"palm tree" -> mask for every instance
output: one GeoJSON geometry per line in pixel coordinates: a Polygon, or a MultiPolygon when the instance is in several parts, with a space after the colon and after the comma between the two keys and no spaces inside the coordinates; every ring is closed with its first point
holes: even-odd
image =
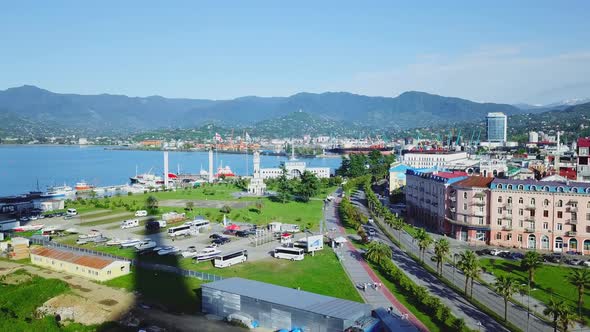
{"type": "Polygon", "coordinates": [[[543,314],[549,317],[552,317],[554,332],[557,332],[558,321],[560,313],[561,308],[565,305],[564,301],[558,301],[551,297],[546,305],[546,307],[543,311],[543,314]]]}
{"type": "Polygon", "coordinates": [[[444,257],[449,254],[450,250],[450,246],[449,241],[443,238],[441,238],[435,242],[434,247],[435,256],[434,257],[437,263],[437,273],[442,276],[442,270],[444,261],[444,257]]]}
{"type": "Polygon", "coordinates": [[[392,226],[393,228],[398,231],[398,239],[400,242],[401,244],[401,231],[405,225],[405,222],[400,218],[396,217],[393,219],[392,226]]]}
{"type": "Polygon", "coordinates": [[[518,284],[516,280],[511,277],[505,276],[499,276],[496,281],[494,285],[494,289],[497,293],[503,297],[505,306],[504,315],[504,321],[507,321],[507,309],[509,299],[514,293],[518,291],[518,284]]]}
{"type": "Polygon", "coordinates": [[[380,264],[384,261],[391,259],[391,248],[386,244],[382,242],[378,241],[373,241],[368,245],[367,250],[365,254],[368,259],[372,261],[376,262],[380,264]]]}
{"type": "Polygon", "coordinates": [[[575,320],[576,316],[571,307],[566,305],[564,306],[563,306],[559,312],[559,322],[561,326],[563,332],[567,332],[569,327],[573,327],[575,324],[575,320]]]}
{"type": "Polygon", "coordinates": [[[460,257],[457,263],[457,268],[463,272],[465,277],[465,282],[464,291],[466,297],[468,294],[468,287],[470,278],[473,274],[471,271],[476,264],[477,258],[473,251],[467,250],[464,252],[459,254],[460,257]]]}
{"type": "Polygon", "coordinates": [[[470,298],[474,297],[473,296],[474,280],[478,278],[480,276],[481,270],[481,266],[477,256],[474,256],[472,262],[472,263],[468,271],[468,272],[470,279],[470,285],[471,283],[470,290],[470,298]]]}
{"type": "Polygon", "coordinates": [[[424,255],[427,248],[431,245],[433,241],[429,234],[422,228],[419,228],[415,236],[416,240],[418,240],[418,245],[420,250],[422,263],[424,260],[424,255]]]}
{"type": "Polygon", "coordinates": [[[531,284],[534,284],[534,278],[535,270],[541,267],[542,265],[542,261],[541,256],[538,252],[534,251],[528,251],[524,256],[524,257],[521,261],[521,268],[528,271],[531,284]]]}
{"type": "Polygon", "coordinates": [[[583,299],[584,291],[585,287],[590,287],[590,269],[586,268],[581,269],[575,269],[568,275],[567,280],[568,282],[577,288],[578,294],[578,310],[581,315],[581,309],[583,305],[583,299]]]}

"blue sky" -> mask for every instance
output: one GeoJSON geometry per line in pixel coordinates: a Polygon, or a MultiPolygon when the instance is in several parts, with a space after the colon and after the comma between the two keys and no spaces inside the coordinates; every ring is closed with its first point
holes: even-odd
{"type": "Polygon", "coordinates": [[[102,1],[93,3],[70,1],[6,1],[0,4],[0,90],[29,83],[54,91],[86,94],[109,93],[136,96],[160,95],[174,97],[222,99],[248,95],[283,96],[301,92],[345,91],[369,95],[395,96],[407,90],[417,90],[479,101],[545,103],[567,98],[590,97],[590,1],[537,1],[530,1],[357,1],[300,1],[288,3],[284,1],[175,1],[173,6],[154,1],[102,1]]]}

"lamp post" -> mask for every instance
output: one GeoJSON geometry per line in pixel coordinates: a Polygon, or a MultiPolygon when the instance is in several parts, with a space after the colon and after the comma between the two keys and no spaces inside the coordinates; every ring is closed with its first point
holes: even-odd
{"type": "Polygon", "coordinates": [[[530,314],[530,295],[531,289],[530,278],[528,281],[528,284],[522,284],[522,286],[527,286],[527,294],[528,292],[527,301],[527,323],[526,332],[530,331],[529,330],[530,314]]]}
{"type": "Polygon", "coordinates": [[[481,331],[481,327],[484,325],[479,321],[478,320],[476,324],[478,327],[478,331],[481,331]]]}

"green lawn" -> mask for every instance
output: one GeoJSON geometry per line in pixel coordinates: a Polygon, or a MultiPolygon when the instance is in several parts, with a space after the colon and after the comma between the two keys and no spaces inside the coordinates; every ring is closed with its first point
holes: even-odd
{"type": "MultiPolygon", "coordinates": [[[[128,213],[128,214],[110,218],[104,219],[88,222],[83,222],[78,225],[83,226],[92,226],[103,225],[113,223],[119,223],[127,219],[129,219],[134,216],[133,215],[132,213],[128,213]]],[[[121,212],[122,211],[115,211],[110,213],[111,214],[117,214],[121,212]]]]}
{"type": "MultiPolygon", "coordinates": [[[[547,303],[552,296],[561,300],[565,300],[577,313],[577,300],[578,296],[577,289],[567,282],[567,277],[574,268],[565,266],[557,266],[545,265],[536,271],[535,276],[536,289],[531,291],[531,296],[545,303],[547,303]]],[[[491,272],[496,276],[505,275],[510,275],[516,278],[522,284],[528,284],[528,272],[520,269],[520,262],[496,259],[485,258],[480,260],[482,267],[491,272]]],[[[585,318],[586,325],[590,324],[590,290],[586,289],[584,297],[584,306],[582,310],[582,314],[585,318]]]]}

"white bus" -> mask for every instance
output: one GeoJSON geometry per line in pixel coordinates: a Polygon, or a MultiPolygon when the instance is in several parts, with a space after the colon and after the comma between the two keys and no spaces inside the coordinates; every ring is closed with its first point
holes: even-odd
{"type": "Polygon", "coordinates": [[[214,258],[214,266],[218,268],[222,268],[241,263],[246,261],[248,256],[247,250],[240,250],[222,254],[214,258]]]}
{"type": "Polygon", "coordinates": [[[190,225],[185,224],[185,225],[178,226],[174,227],[170,227],[168,230],[168,235],[173,238],[180,236],[188,236],[196,234],[198,231],[190,225]]]}
{"type": "Polygon", "coordinates": [[[139,225],[139,220],[137,219],[134,219],[130,220],[124,220],[121,224],[121,229],[125,229],[129,228],[138,227],[139,225]]]}
{"type": "Polygon", "coordinates": [[[205,219],[196,219],[192,221],[185,223],[191,225],[197,228],[199,231],[204,228],[210,228],[210,221],[205,219]]]}
{"type": "Polygon", "coordinates": [[[295,260],[303,260],[304,258],[304,254],[305,250],[303,248],[293,247],[279,247],[274,249],[274,256],[275,258],[295,260]]]}

